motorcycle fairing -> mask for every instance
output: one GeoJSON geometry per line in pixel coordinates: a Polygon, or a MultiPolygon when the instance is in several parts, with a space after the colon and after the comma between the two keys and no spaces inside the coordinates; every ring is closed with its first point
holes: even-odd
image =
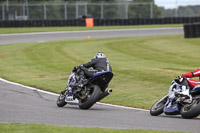
{"type": "Polygon", "coordinates": [[[173,104],[173,101],[175,97],[174,98],[168,99],[168,100],[164,107],[163,112],[167,115],[176,115],[180,114],[179,107],[178,109],[178,104],[173,104]]]}
{"type": "Polygon", "coordinates": [[[200,93],[200,85],[198,85],[194,87],[190,92],[191,95],[199,95],[200,93]]]}
{"type": "Polygon", "coordinates": [[[168,95],[168,99],[163,109],[163,112],[167,115],[176,115],[180,114],[179,107],[178,109],[178,104],[172,102],[174,101],[176,97],[175,97],[174,93],[175,89],[177,91],[181,89],[180,86],[180,85],[173,81],[169,89],[168,95]]]}
{"type": "Polygon", "coordinates": [[[101,86],[99,87],[103,90],[101,91],[105,91],[105,90],[107,87],[113,76],[113,73],[109,71],[103,71],[105,72],[100,72],[93,74],[94,75],[90,78],[90,82],[99,86],[101,86]]]}
{"type": "Polygon", "coordinates": [[[74,72],[72,72],[68,79],[68,87],[70,85],[74,85],[77,81],[76,76],[74,72]]]}
{"type": "Polygon", "coordinates": [[[196,85],[192,90],[193,91],[200,91],[200,85],[196,85]]]}

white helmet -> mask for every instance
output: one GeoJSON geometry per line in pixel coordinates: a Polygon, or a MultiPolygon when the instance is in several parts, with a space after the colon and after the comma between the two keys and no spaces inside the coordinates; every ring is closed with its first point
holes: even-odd
{"type": "Polygon", "coordinates": [[[96,58],[106,58],[105,54],[101,52],[100,52],[96,53],[97,54],[93,57],[96,58]]]}

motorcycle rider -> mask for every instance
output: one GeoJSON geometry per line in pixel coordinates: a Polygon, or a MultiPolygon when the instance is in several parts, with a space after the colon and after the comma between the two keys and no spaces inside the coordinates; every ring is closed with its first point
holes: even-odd
{"type": "Polygon", "coordinates": [[[98,54],[97,52],[92,60],[91,58],[91,61],[87,63],[81,65],[77,68],[80,68],[81,71],[79,73],[79,79],[80,77],[79,85],[80,85],[85,82],[84,80],[89,78],[93,76],[93,74],[97,72],[110,71],[112,72],[112,69],[108,59],[103,52],[98,52],[98,54]],[[94,69],[88,69],[92,67],[94,69]]]}
{"type": "MultiPolygon", "coordinates": [[[[77,80],[79,81],[73,86],[76,87],[81,87],[85,84],[86,84],[88,80],[87,79],[93,76],[94,73],[106,71],[111,71],[112,73],[112,69],[108,59],[103,52],[98,52],[98,54],[97,52],[92,60],[87,63],[83,64],[82,64],[79,66],[74,67],[73,71],[77,71],[78,69],[78,74],[79,78],[77,80]],[[94,69],[88,69],[92,67],[94,69]]],[[[63,93],[63,95],[66,89],[65,90],[60,93],[63,93]]]]}
{"type": "Polygon", "coordinates": [[[200,76],[200,68],[197,69],[191,72],[188,72],[182,75],[179,75],[176,80],[178,82],[179,82],[182,87],[182,91],[178,93],[180,94],[186,98],[187,99],[191,98],[190,91],[191,89],[198,85],[200,85],[200,81],[198,80],[191,79],[191,78],[200,76]]]}
{"type": "Polygon", "coordinates": [[[192,89],[193,88],[197,85],[200,85],[200,81],[198,80],[191,79],[192,77],[196,77],[200,76],[200,68],[197,69],[191,72],[188,72],[182,75],[182,76],[180,77],[185,78],[183,77],[188,78],[189,85],[192,89]]]}

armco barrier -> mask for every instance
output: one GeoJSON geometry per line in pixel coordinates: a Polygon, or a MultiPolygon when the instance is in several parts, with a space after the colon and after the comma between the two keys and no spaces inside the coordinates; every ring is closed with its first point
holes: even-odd
{"type": "Polygon", "coordinates": [[[195,38],[200,37],[200,23],[191,23],[189,24],[184,24],[184,37],[187,38],[195,38]]]}
{"type": "MultiPolygon", "coordinates": [[[[102,26],[127,25],[144,25],[163,24],[180,24],[195,23],[200,22],[200,17],[179,17],[175,18],[151,18],[153,19],[147,18],[142,18],[124,19],[94,19],[94,26],[102,26]]],[[[83,19],[77,19],[73,20],[36,20],[18,21],[17,20],[11,21],[0,21],[0,27],[37,27],[56,26],[85,26],[85,20],[83,19]]]]}

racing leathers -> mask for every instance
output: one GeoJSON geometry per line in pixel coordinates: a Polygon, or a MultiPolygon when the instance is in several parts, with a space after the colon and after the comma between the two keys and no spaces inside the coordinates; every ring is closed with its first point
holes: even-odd
{"type": "MultiPolygon", "coordinates": [[[[83,87],[86,83],[87,85],[88,79],[88,78],[92,77],[94,73],[106,71],[108,71],[112,72],[112,69],[108,59],[107,59],[103,53],[98,52],[95,57],[96,58],[93,58],[90,62],[83,64],[79,66],[74,67],[73,71],[76,71],[78,75],[77,79],[77,83],[74,85],[72,86],[77,87],[83,87]],[[94,69],[89,69],[91,67],[94,69]]],[[[64,95],[67,90],[67,87],[65,90],[60,93],[64,95]]]]}
{"type": "Polygon", "coordinates": [[[190,103],[192,100],[192,98],[190,94],[190,90],[194,88],[196,85],[200,85],[200,81],[198,80],[190,79],[193,77],[195,77],[200,76],[200,68],[198,68],[198,69],[191,72],[188,72],[180,76],[179,75],[177,79],[176,79],[179,83],[181,86],[182,90],[179,92],[177,93],[181,96],[185,97],[185,101],[183,102],[187,102],[190,103]]]}
{"type": "MultiPolygon", "coordinates": [[[[106,58],[94,58],[89,62],[81,65],[80,68],[84,73],[85,74],[84,76],[87,78],[92,77],[90,76],[94,76],[92,75],[97,72],[108,71],[112,71],[112,69],[108,59],[106,58]],[[91,67],[94,69],[89,69],[91,67]]],[[[81,74],[80,75],[84,74],[83,73],[81,74]]]]}
{"type": "Polygon", "coordinates": [[[196,77],[200,76],[200,68],[197,69],[191,72],[188,72],[182,75],[181,77],[184,78],[184,77],[189,79],[187,79],[189,83],[189,85],[192,89],[193,88],[197,85],[200,85],[200,81],[198,80],[191,79],[192,77],[196,77]]]}

